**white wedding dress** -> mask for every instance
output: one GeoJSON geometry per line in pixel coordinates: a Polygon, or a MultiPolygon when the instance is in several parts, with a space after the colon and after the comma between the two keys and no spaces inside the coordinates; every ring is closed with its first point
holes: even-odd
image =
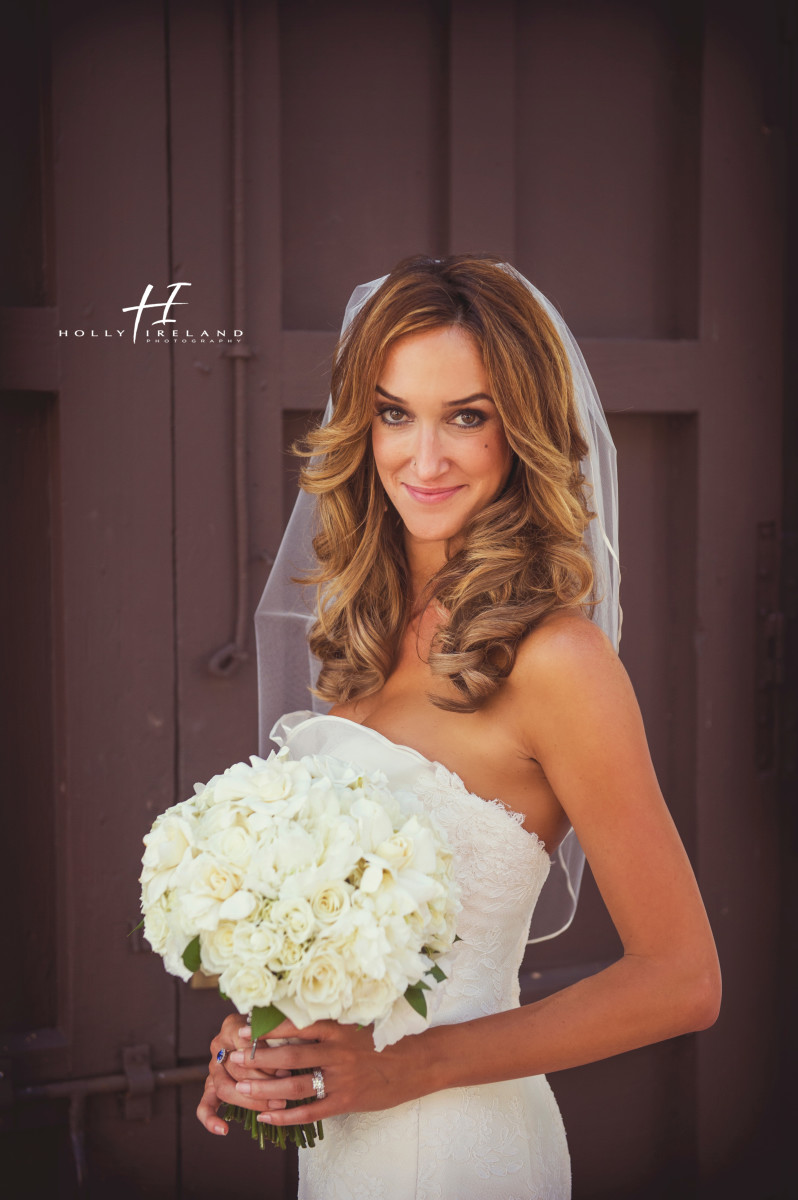
{"type": "MultiPolygon", "coordinates": [[[[343,1115],[324,1120],[324,1139],[312,1149],[301,1151],[298,1200],[567,1200],[571,1195],[570,1161],[561,1114],[545,1076],[537,1075],[494,1084],[448,1088],[382,1111],[343,1115]]],[[[367,771],[382,769],[393,787],[413,790],[437,820],[454,848],[456,877],[462,889],[463,908],[458,917],[459,940],[441,962],[448,979],[428,994],[429,1025],[451,1024],[519,1006],[519,973],[533,910],[551,864],[543,843],[523,829],[521,815],[468,792],[458,776],[412,749],[394,743],[376,731],[340,717],[303,711],[282,717],[271,732],[275,743],[288,745],[293,756],[328,754],[357,764],[367,771]]],[[[383,1045],[418,1031],[427,1024],[404,1002],[388,1020],[401,1026],[381,1031],[383,1045]]]]}

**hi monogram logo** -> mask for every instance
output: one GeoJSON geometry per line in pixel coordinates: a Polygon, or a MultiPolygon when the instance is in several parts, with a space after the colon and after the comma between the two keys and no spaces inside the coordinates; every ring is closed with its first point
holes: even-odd
{"type": "MultiPolygon", "coordinates": [[[[181,332],[168,326],[176,326],[177,319],[168,315],[173,306],[187,306],[189,301],[176,299],[180,289],[192,287],[191,282],[178,282],[168,284],[169,294],[165,302],[149,301],[154,286],[148,282],[138,304],[125,306],[120,310],[124,313],[135,312],[136,316],[133,329],[133,342],[136,343],[140,325],[145,311],[156,309],[161,311],[161,316],[144,323],[144,344],[155,345],[173,345],[178,342],[195,344],[199,342],[205,344],[240,343],[243,337],[243,330],[234,329],[228,337],[228,331],[218,329],[211,331],[204,329],[197,333],[187,329],[181,332]]],[[[58,329],[58,337],[123,338],[127,330],[112,330],[58,329]]]]}
{"type": "Polygon", "coordinates": [[[168,311],[173,304],[185,305],[189,301],[176,301],[175,297],[180,287],[190,287],[191,283],[176,283],[168,285],[173,290],[167,302],[163,305],[155,303],[149,304],[145,303],[153,289],[152,283],[147,285],[138,306],[130,306],[122,308],[123,312],[136,311],[133,339],[135,344],[139,323],[144,309],[163,307],[163,316],[155,321],[151,322],[152,325],[172,323],[176,323],[176,319],[167,317],[168,311]]]}

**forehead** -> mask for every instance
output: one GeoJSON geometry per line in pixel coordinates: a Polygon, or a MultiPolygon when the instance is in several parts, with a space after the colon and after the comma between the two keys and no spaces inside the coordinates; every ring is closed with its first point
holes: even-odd
{"type": "Polygon", "coordinates": [[[415,398],[450,399],[488,390],[488,382],[479,347],[470,333],[455,324],[405,335],[392,344],[385,357],[377,382],[386,390],[407,400],[415,398]]]}

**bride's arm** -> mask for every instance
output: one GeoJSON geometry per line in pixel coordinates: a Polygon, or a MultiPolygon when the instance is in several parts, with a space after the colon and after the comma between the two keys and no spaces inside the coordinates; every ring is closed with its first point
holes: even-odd
{"type": "Polygon", "coordinates": [[[601,972],[515,1012],[430,1031],[426,1051],[443,1088],[464,1082],[489,1082],[522,1073],[544,1073],[576,1066],[711,1025],[718,1016],[721,992],[720,971],[714,941],[692,868],[659,788],[649,752],[639,707],[626,671],[604,635],[592,623],[560,619],[526,641],[511,680],[520,735],[527,753],[539,762],[574,827],[623,946],[623,957],[601,972]],[[471,1037],[489,1029],[491,1055],[475,1055],[471,1037]]]}
{"type": "Polygon", "coordinates": [[[637,701],[625,670],[603,633],[589,622],[566,618],[552,620],[525,641],[509,682],[519,748],[539,762],[576,831],[624,948],[623,957],[606,969],[540,1001],[499,1014],[430,1029],[376,1053],[360,1032],[325,1021],[304,1031],[302,1036],[321,1038],[317,1045],[256,1052],[259,1065],[277,1068],[322,1066],[328,1098],[285,1112],[279,1110],[285,1094],[303,1095],[301,1079],[250,1084],[250,1094],[236,1098],[251,1107],[278,1106],[267,1115],[274,1124],[308,1121],[340,1112],[383,1108],[443,1088],[492,1082],[573,1067],[712,1025],[718,1014],[721,989],[720,972],[713,937],[690,863],[657,784],[637,701]]]}

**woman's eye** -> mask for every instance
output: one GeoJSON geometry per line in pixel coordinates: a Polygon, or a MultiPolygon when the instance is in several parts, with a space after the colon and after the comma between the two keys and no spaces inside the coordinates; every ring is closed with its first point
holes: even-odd
{"type": "Polygon", "coordinates": [[[481,413],[475,410],[464,410],[456,414],[457,421],[465,428],[475,428],[485,423],[486,417],[481,413]]]}
{"type": "Polygon", "coordinates": [[[386,408],[378,410],[378,415],[385,425],[399,425],[404,423],[405,414],[401,409],[393,408],[386,408]]]}

